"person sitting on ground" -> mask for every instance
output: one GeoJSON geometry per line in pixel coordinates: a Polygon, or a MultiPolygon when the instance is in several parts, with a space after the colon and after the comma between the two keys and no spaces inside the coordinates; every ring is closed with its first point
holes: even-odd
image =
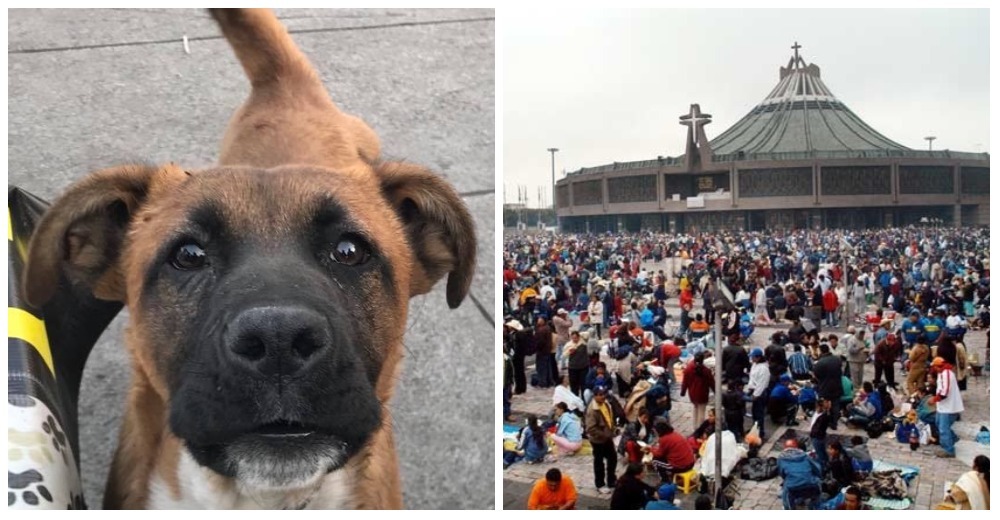
{"type": "Polygon", "coordinates": [[[552,468],[546,472],[545,477],[536,481],[529,496],[528,505],[528,510],[568,510],[575,509],[577,494],[575,484],[569,476],[564,476],[558,468],[552,468]]]}
{"type": "MultiPolygon", "coordinates": [[[[839,398],[841,414],[846,414],[847,409],[852,403],[855,397],[855,389],[851,380],[847,375],[843,375],[841,379],[842,396],[839,398]]],[[[840,419],[840,417],[835,419],[840,419]]]]}
{"type": "Polygon", "coordinates": [[[560,402],[555,406],[554,415],[558,421],[556,432],[550,436],[556,448],[555,451],[556,455],[572,455],[579,451],[582,446],[582,426],[578,417],[570,412],[566,403],[560,402]]]}
{"type": "Polygon", "coordinates": [[[873,471],[873,461],[867,444],[865,439],[859,435],[851,436],[851,446],[844,446],[844,453],[850,457],[855,474],[855,480],[861,480],[873,471]]]}
{"type": "Polygon", "coordinates": [[[709,408],[707,412],[707,417],[695,430],[692,435],[688,437],[688,441],[695,453],[699,452],[703,444],[715,431],[716,421],[716,417],[714,408],[709,408]]]}
{"type": "Polygon", "coordinates": [[[657,442],[650,450],[653,455],[653,467],[657,469],[662,481],[670,482],[674,474],[683,473],[693,468],[696,460],[693,452],[684,437],[677,433],[669,423],[657,419],[653,426],[659,436],[657,442]]]}
{"type": "Polygon", "coordinates": [[[670,395],[670,385],[666,371],[661,376],[657,378],[656,383],[645,393],[645,406],[651,417],[655,420],[658,416],[669,422],[669,414],[672,408],[672,401],[670,395]]]}
{"type": "Polygon", "coordinates": [[[657,500],[649,501],[644,508],[647,510],[680,510],[680,508],[674,503],[677,489],[676,485],[669,483],[665,483],[660,486],[657,491],[657,500]]]}
{"type": "Polygon", "coordinates": [[[818,462],[808,456],[806,452],[799,448],[797,441],[792,439],[786,441],[784,449],[778,457],[778,464],[779,474],[782,478],[781,498],[784,510],[792,510],[800,501],[807,501],[810,509],[814,509],[818,503],[821,495],[821,490],[820,486],[822,473],[818,462]]]}
{"type": "Polygon", "coordinates": [[[851,459],[846,454],[840,441],[835,440],[828,443],[827,448],[827,470],[825,474],[823,487],[825,492],[830,495],[835,495],[843,488],[850,485],[854,482],[854,470],[851,459]]]}
{"type": "Polygon", "coordinates": [[[709,323],[704,318],[702,314],[698,313],[695,317],[695,320],[690,324],[691,340],[702,338],[708,334],[710,327],[709,323]]]}
{"type": "Polygon", "coordinates": [[[870,506],[862,502],[862,491],[856,486],[849,486],[844,492],[844,501],[837,506],[835,510],[871,510],[870,506]]]}
{"type": "Polygon", "coordinates": [[[792,378],[796,381],[804,381],[812,379],[812,362],[811,357],[803,353],[801,344],[795,344],[793,347],[793,352],[788,358],[788,365],[792,378]]]}
{"type": "Polygon", "coordinates": [[[891,393],[888,388],[888,385],[884,382],[879,382],[876,389],[876,393],[879,403],[880,418],[888,416],[892,413],[895,408],[895,403],[891,393]]]}
{"type": "Polygon", "coordinates": [[[629,463],[625,472],[618,480],[611,498],[610,505],[610,510],[642,510],[655,494],[654,488],[644,482],[644,466],[640,463],[629,463]]]}
{"type": "Polygon", "coordinates": [[[548,447],[545,434],[539,423],[537,415],[529,415],[526,421],[526,426],[520,431],[518,444],[514,451],[504,451],[504,467],[505,469],[517,461],[523,460],[530,464],[535,464],[543,461],[548,451],[548,447]]]}
{"type": "Polygon", "coordinates": [[[653,428],[650,415],[647,409],[643,405],[638,409],[636,421],[629,423],[625,428],[619,443],[618,450],[619,454],[627,457],[628,463],[641,463],[650,446],[656,441],[656,433],[653,428]]]}
{"type": "MultiPolygon", "coordinates": [[[[878,420],[878,410],[874,404],[876,400],[881,401],[876,394],[873,399],[869,393],[864,390],[856,392],[854,401],[848,408],[848,423],[856,427],[865,428],[872,422],[878,420]]],[[[868,389],[871,387],[870,382],[864,382],[868,389]]]]}
{"type": "Polygon", "coordinates": [[[771,392],[767,403],[768,411],[772,421],[776,424],[782,424],[783,421],[786,426],[796,426],[799,424],[796,420],[796,412],[798,408],[798,400],[794,390],[791,386],[792,378],[787,374],[782,374],[771,392]]]}
{"type": "Polygon", "coordinates": [[[977,455],[973,462],[972,470],[961,475],[948,491],[946,501],[953,504],[956,510],[990,510],[989,480],[990,476],[989,457],[982,455],[977,455]]]}
{"type": "Polygon", "coordinates": [[[695,510],[714,510],[711,497],[705,494],[699,494],[695,501],[695,510]]]}
{"type": "Polygon", "coordinates": [[[794,344],[801,344],[806,336],[806,330],[805,328],[799,319],[794,319],[791,326],[787,332],[788,341],[794,344]]]}
{"type": "Polygon", "coordinates": [[[818,396],[813,385],[810,381],[805,381],[799,390],[798,397],[798,403],[806,418],[811,418],[815,411],[818,398],[818,396]]]}

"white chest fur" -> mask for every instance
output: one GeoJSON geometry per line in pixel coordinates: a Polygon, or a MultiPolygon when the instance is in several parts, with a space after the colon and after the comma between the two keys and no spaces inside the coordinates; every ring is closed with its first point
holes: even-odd
{"type": "Polygon", "coordinates": [[[354,507],[350,470],[345,468],[323,476],[314,484],[302,489],[277,491],[249,489],[237,482],[233,485],[220,485],[219,477],[206,468],[199,466],[185,450],[181,450],[180,460],[177,469],[179,478],[180,496],[176,498],[158,473],[151,480],[147,509],[346,509],[354,507]]]}

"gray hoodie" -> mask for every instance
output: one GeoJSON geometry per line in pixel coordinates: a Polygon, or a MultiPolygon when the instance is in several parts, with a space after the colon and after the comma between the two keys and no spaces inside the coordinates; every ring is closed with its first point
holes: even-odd
{"type": "Polygon", "coordinates": [[[845,339],[844,343],[847,345],[847,360],[851,363],[865,363],[869,355],[869,350],[864,340],[858,337],[862,333],[858,333],[845,339]]]}

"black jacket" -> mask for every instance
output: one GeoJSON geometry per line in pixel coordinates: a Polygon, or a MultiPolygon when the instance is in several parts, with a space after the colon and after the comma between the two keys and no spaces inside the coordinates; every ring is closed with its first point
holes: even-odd
{"type": "Polygon", "coordinates": [[[652,496],[655,491],[653,487],[638,479],[632,477],[624,476],[618,480],[618,482],[611,498],[610,510],[632,510],[643,509],[652,496]]]}
{"type": "Polygon", "coordinates": [[[827,430],[829,429],[832,417],[829,412],[825,412],[818,415],[812,425],[810,431],[810,438],[815,439],[825,440],[827,435],[827,430]]]}
{"type": "Polygon", "coordinates": [[[751,364],[749,357],[746,351],[742,346],[734,344],[730,344],[723,348],[722,359],[722,363],[724,371],[724,375],[727,380],[738,380],[747,374],[751,364]]]}
{"type": "Polygon", "coordinates": [[[832,400],[839,400],[843,393],[842,376],[842,361],[839,357],[828,354],[823,356],[814,364],[813,371],[818,383],[817,394],[821,397],[832,400]]]}

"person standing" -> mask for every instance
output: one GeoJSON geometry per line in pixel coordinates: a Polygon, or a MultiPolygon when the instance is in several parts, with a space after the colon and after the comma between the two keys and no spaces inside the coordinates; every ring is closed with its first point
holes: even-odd
{"type": "Polygon", "coordinates": [[[823,312],[826,318],[827,325],[831,327],[837,327],[838,325],[837,314],[840,302],[833,286],[828,286],[824,291],[822,295],[822,302],[823,312]]]}
{"type": "Polygon", "coordinates": [[[566,344],[570,339],[570,330],[573,322],[568,318],[568,313],[566,309],[560,308],[552,319],[552,323],[555,330],[556,338],[556,359],[559,367],[564,367],[566,363],[564,356],[564,349],[566,344]]]}
{"type": "Polygon", "coordinates": [[[936,392],[931,401],[936,404],[936,416],[941,450],[936,455],[943,458],[955,458],[955,437],[952,426],[960,413],[964,411],[963,401],[958,386],[957,378],[953,367],[942,358],[936,357],[931,364],[931,369],[936,376],[936,392]]]}
{"type": "Polygon", "coordinates": [[[742,442],[745,433],[744,428],[744,419],[746,411],[746,404],[745,395],[742,388],[743,384],[741,380],[730,380],[727,384],[727,390],[724,394],[722,400],[726,429],[733,433],[737,442],[742,442]]]}
{"type": "Polygon", "coordinates": [[[693,424],[699,425],[703,422],[709,400],[710,390],[714,385],[714,376],[712,370],[704,365],[705,351],[697,353],[683,370],[683,379],[680,392],[681,397],[687,394],[694,408],[694,417],[693,424]]]}
{"type": "Polygon", "coordinates": [[[816,408],[816,412],[812,417],[810,429],[810,439],[818,461],[824,474],[829,463],[829,457],[826,449],[827,437],[827,431],[830,427],[831,422],[830,409],[831,404],[829,400],[821,397],[817,402],[816,408]]]}
{"type": "MultiPolygon", "coordinates": [[[[889,334],[887,337],[876,345],[874,351],[875,376],[874,381],[876,384],[881,381],[883,373],[885,376],[885,380],[888,386],[896,390],[894,363],[899,356],[902,350],[895,334],[889,334]]],[[[919,340],[915,339],[914,344],[919,340]]]]}
{"type": "Polygon", "coordinates": [[[536,369],[538,380],[538,386],[541,388],[550,388],[556,385],[558,380],[558,368],[555,364],[555,357],[552,330],[543,318],[538,318],[535,329],[534,338],[537,350],[536,353],[536,369]]]}
{"type": "Polygon", "coordinates": [[[860,387],[863,381],[864,367],[866,363],[870,352],[864,337],[866,332],[864,329],[858,330],[852,325],[848,327],[848,336],[844,342],[847,347],[847,356],[850,378],[855,387],[860,387]]]}
{"type": "Polygon", "coordinates": [[[595,387],[594,396],[586,411],[586,431],[592,446],[593,454],[593,464],[595,479],[595,486],[600,494],[608,494],[615,488],[616,482],[617,453],[614,445],[615,429],[615,419],[611,407],[607,401],[607,390],[603,387],[595,387]]]}
{"type": "Polygon", "coordinates": [[[930,350],[924,337],[919,337],[916,343],[910,350],[908,360],[909,365],[906,382],[907,392],[911,394],[915,393],[925,384],[930,357],[930,350]]]}
{"type": "Polygon", "coordinates": [[[508,336],[513,344],[513,360],[512,358],[514,386],[513,395],[518,395],[526,392],[527,383],[525,369],[525,359],[532,342],[533,342],[533,337],[530,332],[525,330],[524,326],[517,319],[512,319],[505,323],[505,328],[508,332],[508,336]]]}
{"type": "Polygon", "coordinates": [[[588,349],[586,344],[578,331],[574,330],[570,333],[570,340],[566,345],[564,349],[565,356],[568,358],[568,372],[571,391],[582,398],[583,394],[585,377],[589,366],[589,360],[588,349]]]}
{"type": "Polygon", "coordinates": [[[592,333],[596,339],[601,339],[602,330],[602,326],[604,322],[604,303],[599,300],[597,295],[593,295],[587,309],[588,311],[588,317],[591,327],[592,333]]]}
{"type": "Polygon", "coordinates": [[[765,439],[765,419],[767,406],[767,402],[769,395],[768,391],[770,380],[770,372],[762,350],[758,348],[754,348],[750,355],[753,365],[750,372],[749,382],[747,386],[747,391],[752,399],[752,413],[753,421],[757,424],[760,438],[765,439]]]}
{"type": "Polygon", "coordinates": [[[841,360],[831,354],[829,346],[823,342],[820,346],[820,357],[814,365],[813,371],[818,383],[817,394],[821,397],[830,401],[831,430],[836,430],[840,414],[840,401],[843,391],[843,377],[841,360]]]}
{"type": "Polygon", "coordinates": [[[508,346],[505,340],[503,351],[504,364],[503,373],[503,421],[508,421],[512,420],[511,411],[511,401],[514,383],[514,369],[511,355],[508,351],[508,346]]]}

